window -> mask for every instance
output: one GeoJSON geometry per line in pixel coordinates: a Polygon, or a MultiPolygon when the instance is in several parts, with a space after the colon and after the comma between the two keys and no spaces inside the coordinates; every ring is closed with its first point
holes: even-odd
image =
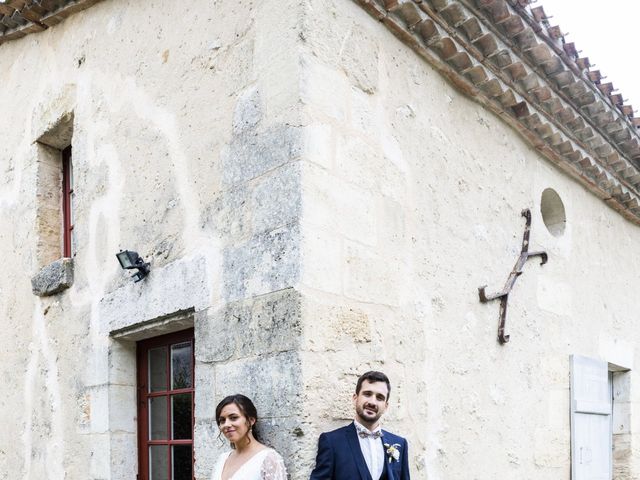
{"type": "Polygon", "coordinates": [[[45,266],[64,258],[71,258],[75,253],[74,214],[74,185],[72,153],[72,146],[74,117],[73,113],[69,112],[61,115],[57,120],[51,122],[52,127],[37,138],[36,207],[37,257],[39,266],[45,266]]]}
{"type": "Polygon", "coordinates": [[[625,454],[628,447],[629,419],[629,377],[627,369],[599,360],[573,354],[571,363],[571,480],[609,480],[619,478],[618,473],[626,470],[625,454]],[[614,462],[614,447],[618,457],[614,462]]]}
{"type": "Polygon", "coordinates": [[[62,189],[63,245],[63,257],[71,257],[75,252],[73,239],[74,219],[73,203],[74,193],[72,157],[72,148],[69,146],[62,151],[62,189]]]}
{"type": "Polygon", "coordinates": [[[607,362],[580,356],[574,354],[571,358],[571,414],[572,480],[589,480],[593,479],[610,480],[612,469],[612,442],[611,419],[613,409],[612,404],[612,394],[607,362]]]}
{"type": "Polygon", "coordinates": [[[193,329],[175,333],[142,341],[137,344],[138,382],[138,425],[139,447],[139,480],[193,480],[193,459],[194,351],[194,340],[193,329]]]}

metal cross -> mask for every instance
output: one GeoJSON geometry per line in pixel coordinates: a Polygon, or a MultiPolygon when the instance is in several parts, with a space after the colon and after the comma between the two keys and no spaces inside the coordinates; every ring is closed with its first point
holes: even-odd
{"type": "Polygon", "coordinates": [[[523,238],[521,253],[501,292],[491,295],[486,295],[486,285],[479,287],[479,296],[480,302],[485,303],[500,298],[500,303],[498,335],[498,339],[501,344],[507,343],[510,339],[510,335],[505,335],[505,330],[507,307],[508,297],[514,285],[517,278],[523,273],[522,269],[527,260],[531,257],[541,256],[541,265],[544,265],[548,259],[547,253],[543,251],[531,252],[528,251],[531,222],[531,213],[529,209],[523,209],[521,215],[526,218],[526,223],[523,238]]]}

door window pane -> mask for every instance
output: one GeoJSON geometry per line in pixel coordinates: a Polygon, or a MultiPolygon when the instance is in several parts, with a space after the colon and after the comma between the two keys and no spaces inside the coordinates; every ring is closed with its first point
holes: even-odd
{"type": "Polygon", "coordinates": [[[190,388],[192,384],[191,377],[192,368],[191,370],[192,347],[191,342],[183,342],[185,343],[176,344],[171,346],[172,370],[172,389],[190,388]]]}
{"type": "Polygon", "coordinates": [[[173,439],[191,439],[191,434],[192,430],[191,426],[192,418],[191,406],[192,408],[191,394],[187,392],[187,394],[172,395],[172,415],[173,435],[173,439]]]}
{"type": "Polygon", "coordinates": [[[167,351],[166,347],[162,347],[158,348],[149,349],[148,355],[149,375],[149,392],[164,391],[167,389],[167,363],[166,359],[167,351]]]}
{"type": "Polygon", "coordinates": [[[168,437],[167,426],[168,422],[167,415],[167,397],[163,396],[161,397],[153,397],[149,399],[149,434],[151,440],[166,440],[168,437]]]}
{"type": "Polygon", "coordinates": [[[172,476],[172,480],[192,480],[192,449],[191,445],[176,445],[172,447],[172,463],[173,469],[172,476]]]}
{"type": "Polygon", "coordinates": [[[150,480],[168,480],[168,447],[163,445],[153,445],[149,447],[149,476],[150,480]]]}
{"type": "Polygon", "coordinates": [[[144,460],[139,463],[139,477],[148,480],[193,480],[194,470],[193,438],[194,364],[194,329],[190,329],[139,341],[136,345],[138,350],[138,385],[140,397],[138,412],[139,452],[144,460]]]}

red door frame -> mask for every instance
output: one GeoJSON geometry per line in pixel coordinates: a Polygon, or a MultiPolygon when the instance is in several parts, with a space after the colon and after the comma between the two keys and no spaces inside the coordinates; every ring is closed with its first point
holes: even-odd
{"type": "MultiPolygon", "coordinates": [[[[194,373],[194,329],[190,329],[168,334],[137,342],[137,360],[138,424],[138,480],[149,480],[149,457],[148,453],[150,445],[166,445],[169,450],[172,445],[192,445],[192,478],[194,478],[194,466],[195,458],[193,450],[195,378],[194,373]],[[170,385],[171,378],[170,351],[167,357],[167,391],[148,393],[148,351],[154,347],[166,346],[191,340],[192,349],[191,366],[191,388],[171,390],[170,385]],[[171,417],[171,396],[183,393],[191,393],[191,440],[148,440],[148,398],[168,396],[167,407],[168,437],[171,437],[172,426],[171,417]]],[[[170,454],[167,462],[168,474],[167,479],[172,479],[171,473],[172,465],[170,454]]]]}

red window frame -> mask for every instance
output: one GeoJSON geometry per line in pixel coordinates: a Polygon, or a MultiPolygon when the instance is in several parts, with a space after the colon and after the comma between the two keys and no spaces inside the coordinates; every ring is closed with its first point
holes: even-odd
{"type": "MultiPolygon", "coordinates": [[[[193,440],[194,434],[194,400],[195,388],[194,365],[194,329],[189,329],[137,342],[137,372],[138,394],[138,480],[149,480],[149,447],[155,445],[166,446],[170,452],[173,445],[191,445],[192,479],[195,479],[193,440]],[[171,396],[185,393],[191,393],[191,439],[174,440],[169,438],[165,440],[149,440],[149,398],[167,396],[167,437],[172,437],[171,402],[171,396]],[[187,342],[191,341],[191,388],[171,389],[171,345],[187,342]],[[167,389],[161,391],[149,392],[148,381],[149,375],[148,352],[152,349],[165,346],[168,350],[168,355],[166,355],[167,389]]],[[[172,457],[168,454],[167,461],[167,478],[172,480],[172,457]]]]}
{"type": "Polygon", "coordinates": [[[72,147],[69,146],[62,150],[62,192],[63,228],[63,257],[71,257],[73,253],[72,241],[74,225],[72,215],[72,200],[74,192],[72,170],[72,147]]]}

